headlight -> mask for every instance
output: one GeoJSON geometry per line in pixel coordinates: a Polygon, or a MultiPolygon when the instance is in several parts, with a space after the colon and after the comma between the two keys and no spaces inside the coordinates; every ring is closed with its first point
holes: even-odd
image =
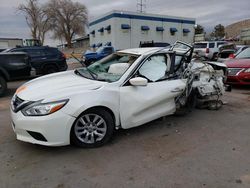
{"type": "Polygon", "coordinates": [[[246,73],[250,73],[250,68],[248,68],[243,71],[246,73]]]}
{"type": "Polygon", "coordinates": [[[68,100],[61,100],[63,101],[59,101],[47,103],[42,103],[38,102],[31,105],[22,110],[22,113],[26,116],[43,116],[51,114],[59,110],[65,106],[67,104],[68,100]]]}

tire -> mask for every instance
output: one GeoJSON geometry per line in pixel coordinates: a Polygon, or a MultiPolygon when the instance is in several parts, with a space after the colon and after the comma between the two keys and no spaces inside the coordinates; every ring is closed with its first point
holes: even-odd
{"type": "Polygon", "coordinates": [[[217,61],[218,59],[218,53],[214,53],[212,59],[210,60],[214,61],[217,61]]]}
{"type": "Polygon", "coordinates": [[[2,77],[0,75],[0,97],[4,96],[5,93],[7,89],[7,85],[6,80],[2,77]]]}
{"type": "Polygon", "coordinates": [[[112,138],[115,128],[115,124],[111,114],[105,110],[101,109],[91,109],[93,110],[88,110],[80,115],[76,120],[73,125],[71,129],[70,137],[71,139],[71,143],[79,147],[86,148],[92,148],[99,147],[105,144],[112,138]]]}
{"type": "Polygon", "coordinates": [[[58,72],[58,68],[56,66],[52,65],[46,65],[43,69],[43,74],[45,75],[46,74],[50,74],[58,72]]]}

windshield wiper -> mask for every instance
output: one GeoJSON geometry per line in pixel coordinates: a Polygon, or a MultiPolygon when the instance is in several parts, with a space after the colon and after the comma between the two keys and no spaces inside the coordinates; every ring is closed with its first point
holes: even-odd
{"type": "Polygon", "coordinates": [[[83,77],[86,77],[81,73],[80,72],[78,69],[75,69],[74,73],[83,77]]]}
{"type": "Polygon", "coordinates": [[[85,67],[86,69],[94,80],[97,80],[98,74],[97,74],[92,71],[87,67],[85,67]]]}
{"type": "MultiPolygon", "coordinates": [[[[86,69],[91,76],[94,80],[97,80],[98,75],[87,68],[86,69]]],[[[74,72],[76,72],[74,73],[81,76],[87,78],[87,77],[83,75],[85,74],[83,74],[77,69],[76,68],[74,72]]]]}

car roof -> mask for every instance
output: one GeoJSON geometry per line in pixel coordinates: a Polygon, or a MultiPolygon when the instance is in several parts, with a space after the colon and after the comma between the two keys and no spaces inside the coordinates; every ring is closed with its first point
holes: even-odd
{"type": "Polygon", "coordinates": [[[200,42],[195,42],[195,44],[200,43],[212,43],[219,42],[223,42],[227,43],[227,41],[202,41],[200,42]]]}
{"type": "Polygon", "coordinates": [[[138,55],[147,54],[155,52],[163,48],[155,47],[154,47],[152,48],[135,48],[129,49],[118,51],[120,53],[124,53],[138,55]]]}

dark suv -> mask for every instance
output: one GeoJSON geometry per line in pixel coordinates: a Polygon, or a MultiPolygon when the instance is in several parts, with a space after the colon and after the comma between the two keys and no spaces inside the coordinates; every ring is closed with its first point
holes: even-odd
{"type": "Polygon", "coordinates": [[[30,59],[27,53],[21,52],[16,52],[12,53],[0,53],[0,97],[3,96],[7,89],[7,82],[13,80],[17,79],[22,78],[30,77],[31,69],[30,63],[29,59],[30,59]]]}
{"type": "Polygon", "coordinates": [[[56,48],[46,46],[43,46],[39,47],[22,47],[14,48],[7,51],[10,52],[26,52],[30,57],[31,66],[36,70],[36,75],[44,74],[42,75],[67,70],[68,66],[67,67],[66,59],[65,55],[56,48]]]}

